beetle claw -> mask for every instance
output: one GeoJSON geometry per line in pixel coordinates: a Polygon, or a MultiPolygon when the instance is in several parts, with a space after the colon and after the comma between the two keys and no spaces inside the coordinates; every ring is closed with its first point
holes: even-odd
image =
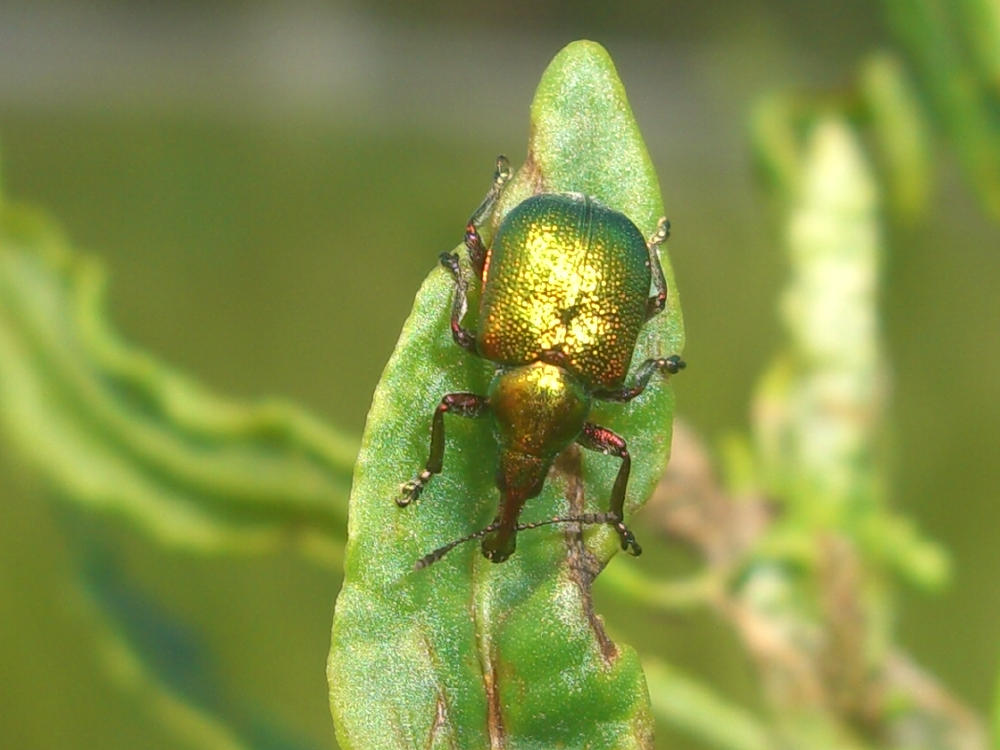
{"type": "Polygon", "coordinates": [[[661,217],[658,221],[656,230],[655,231],[648,241],[648,246],[653,247],[657,246],[663,243],[669,238],[671,226],[670,221],[665,217],[661,217]]]}
{"type": "Polygon", "coordinates": [[[676,374],[681,370],[686,369],[686,362],[677,355],[672,355],[664,360],[664,365],[667,371],[672,374],[676,374]]]}
{"type": "Polygon", "coordinates": [[[400,486],[400,494],[395,501],[398,507],[405,507],[418,500],[423,490],[425,483],[418,478],[404,483],[400,486]]]}
{"type": "Polygon", "coordinates": [[[636,540],[632,532],[618,519],[614,525],[620,537],[621,547],[632,556],[636,557],[642,554],[642,549],[636,540]]]}
{"type": "Polygon", "coordinates": [[[505,155],[498,155],[495,168],[494,181],[497,191],[510,179],[512,173],[509,161],[505,155]]]}
{"type": "Polygon", "coordinates": [[[451,273],[453,277],[458,277],[460,274],[460,268],[458,255],[451,252],[442,252],[439,257],[439,264],[451,273]]]}

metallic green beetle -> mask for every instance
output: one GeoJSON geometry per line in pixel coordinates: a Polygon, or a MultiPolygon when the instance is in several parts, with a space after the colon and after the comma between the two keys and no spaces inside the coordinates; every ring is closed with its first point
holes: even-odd
{"type": "Polygon", "coordinates": [[[437,549],[417,562],[416,568],[427,567],[462,542],[482,537],[482,552],[491,562],[504,562],[515,550],[517,531],[558,522],[609,523],[617,530],[623,548],[637,556],[642,551],[622,519],[631,459],[624,440],[612,431],[587,421],[593,399],[627,402],[641,394],[655,372],[676,373],[686,365],[678,356],[645,360],[639,367],[631,386],[624,386],[637,338],[644,322],[664,309],[667,291],[657,249],[669,234],[669,223],[663,218],[648,244],[628,217],[580,194],[540,193],[514,207],[502,221],[488,250],[478,231],[491,214],[511,171],[506,159],[499,156],[491,190],[467,223],[465,241],[471,263],[482,285],[476,333],[461,326],[467,307],[467,285],[455,253],[443,253],[440,261],[455,279],[451,324],[454,341],[469,352],[496,363],[497,369],[486,394],[456,393],[444,395],[432,418],[430,456],[422,473],[402,486],[396,502],[401,508],[416,500],[432,477],[443,469],[445,413],[469,417],[492,415],[499,452],[497,484],[501,496],[497,516],[489,526],[437,549]],[[538,495],[555,458],[574,441],[586,448],[618,457],[622,462],[611,494],[610,511],[520,525],[517,520],[526,501],[538,495]]]}

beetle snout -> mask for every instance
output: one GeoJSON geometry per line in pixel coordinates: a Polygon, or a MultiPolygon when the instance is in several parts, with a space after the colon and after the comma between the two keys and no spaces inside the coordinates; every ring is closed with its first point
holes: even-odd
{"type": "Polygon", "coordinates": [[[481,547],[483,555],[489,560],[494,563],[500,563],[505,561],[514,553],[516,546],[516,537],[515,532],[505,533],[505,530],[501,529],[491,534],[484,538],[481,547]]]}

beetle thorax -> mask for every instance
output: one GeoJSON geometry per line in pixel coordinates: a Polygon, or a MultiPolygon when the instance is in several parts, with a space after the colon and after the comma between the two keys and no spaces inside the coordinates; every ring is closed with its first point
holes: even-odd
{"type": "Polygon", "coordinates": [[[501,449],[543,458],[552,458],[573,442],[580,433],[590,410],[591,398],[576,376],[559,366],[537,362],[530,365],[500,371],[492,381],[489,392],[490,407],[494,416],[501,449]]]}

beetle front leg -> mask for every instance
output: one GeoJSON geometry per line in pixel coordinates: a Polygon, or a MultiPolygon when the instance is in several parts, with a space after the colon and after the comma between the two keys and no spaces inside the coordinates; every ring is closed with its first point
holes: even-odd
{"type": "Polygon", "coordinates": [[[607,389],[595,391],[593,395],[596,399],[608,401],[627,402],[635,398],[643,392],[654,374],[664,370],[671,374],[675,374],[686,367],[686,363],[677,355],[671,355],[671,357],[646,359],[637,369],[632,386],[619,389],[607,389]]]}
{"type": "Polygon", "coordinates": [[[442,266],[453,276],[454,286],[450,326],[455,343],[475,355],[479,355],[476,337],[474,332],[461,326],[461,322],[468,308],[467,291],[467,282],[462,274],[458,255],[454,253],[442,253],[439,260],[442,266]]]}
{"type": "Polygon", "coordinates": [[[630,472],[631,460],[625,440],[609,429],[590,423],[585,423],[577,442],[587,449],[618,457],[622,461],[612,490],[610,502],[610,511],[614,519],[611,523],[619,534],[622,548],[634,556],[640,555],[642,551],[634,536],[624,523],[624,501],[630,472]]]}
{"type": "Polygon", "coordinates": [[[416,478],[403,484],[400,489],[400,495],[396,500],[397,506],[404,507],[417,500],[433,475],[440,473],[443,465],[444,443],[444,413],[450,413],[470,418],[481,417],[488,409],[488,401],[486,397],[470,393],[452,393],[444,396],[435,411],[432,422],[430,453],[424,469],[416,478]]]}
{"type": "Polygon", "coordinates": [[[659,255],[659,247],[670,237],[670,223],[665,217],[661,217],[656,230],[647,243],[651,273],[656,294],[648,298],[646,316],[646,320],[648,320],[661,312],[665,306],[667,291],[666,283],[659,255]]]}
{"type": "Polygon", "coordinates": [[[464,240],[470,259],[478,277],[482,278],[486,254],[486,248],[479,233],[479,229],[491,215],[504,186],[510,180],[511,172],[509,163],[505,156],[501,155],[497,157],[493,180],[490,189],[479,206],[471,216],[466,226],[464,240]]]}

